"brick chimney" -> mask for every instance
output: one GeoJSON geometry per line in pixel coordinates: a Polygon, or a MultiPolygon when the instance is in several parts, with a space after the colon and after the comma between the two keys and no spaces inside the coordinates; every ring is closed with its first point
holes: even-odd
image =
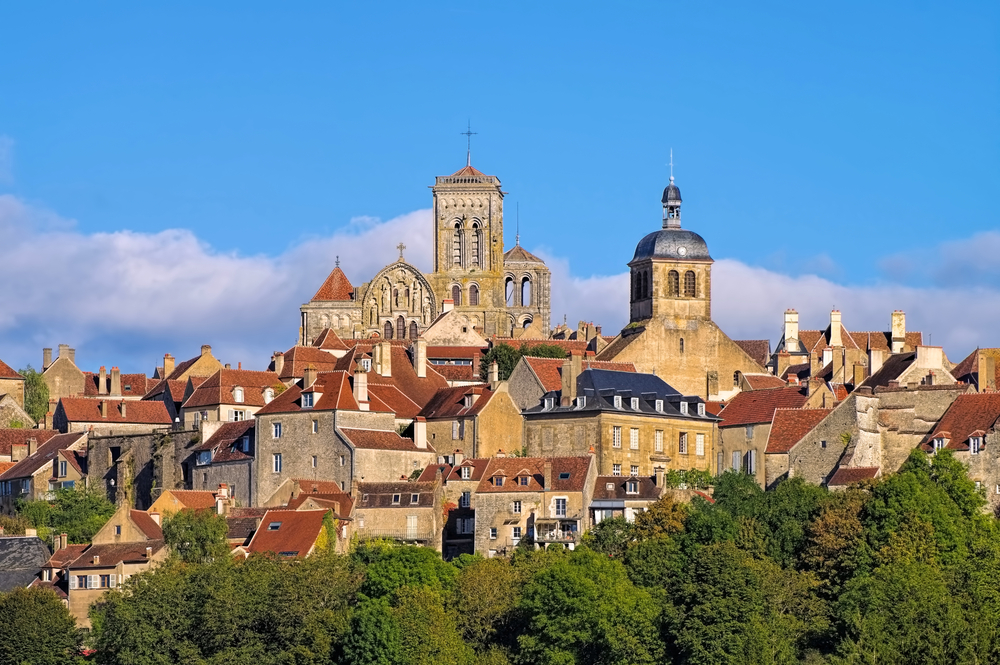
{"type": "Polygon", "coordinates": [[[283,371],[284,361],[284,354],[280,351],[275,351],[272,357],[274,372],[280,376],[281,372],[283,371]]]}
{"type": "Polygon", "coordinates": [[[829,346],[834,347],[839,347],[843,346],[842,333],[841,335],[842,321],[841,311],[835,309],[831,311],[830,320],[830,333],[829,346]]]}
{"type": "Polygon", "coordinates": [[[175,368],[175,361],[174,357],[170,353],[164,354],[163,369],[163,378],[169,377],[173,372],[175,368]]]}
{"type": "Polygon", "coordinates": [[[98,395],[104,395],[108,394],[107,378],[107,374],[105,366],[101,366],[99,370],[98,379],[98,395]]]}
{"type": "Polygon", "coordinates": [[[906,331],[905,314],[904,310],[896,310],[892,313],[891,320],[891,349],[894,354],[903,352],[905,344],[905,335],[906,331]]]}
{"type": "Polygon", "coordinates": [[[43,356],[42,371],[44,372],[52,363],[52,348],[43,348],[43,356]]]}
{"type": "Polygon", "coordinates": [[[421,416],[417,416],[414,421],[414,443],[417,448],[422,449],[427,449],[427,428],[426,419],[421,416]]]}
{"type": "Polygon", "coordinates": [[[552,463],[550,459],[546,459],[544,463],[544,491],[552,491],[552,463]]]}
{"type": "Polygon", "coordinates": [[[418,378],[426,378],[427,352],[427,342],[423,339],[418,339],[413,342],[412,349],[412,357],[414,370],[418,378]]]}
{"type": "Polygon", "coordinates": [[[113,397],[120,397],[122,394],[120,373],[118,367],[114,366],[111,368],[110,387],[110,395],[113,397]]]}
{"type": "Polygon", "coordinates": [[[791,353],[799,352],[799,344],[798,340],[799,334],[799,317],[796,309],[786,309],[784,316],[784,351],[791,353]]]}

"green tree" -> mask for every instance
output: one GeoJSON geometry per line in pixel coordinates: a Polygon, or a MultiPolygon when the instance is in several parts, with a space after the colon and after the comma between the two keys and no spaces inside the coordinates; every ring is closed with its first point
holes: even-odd
{"type": "Polygon", "coordinates": [[[398,546],[378,541],[371,541],[357,545],[352,555],[355,561],[365,566],[366,574],[361,590],[368,597],[386,597],[402,586],[427,586],[437,591],[450,591],[453,587],[458,571],[455,567],[443,561],[438,553],[429,548],[410,546],[398,546]]]}
{"type": "Polygon", "coordinates": [[[529,347],[525,342],[518,348],[505,343],[501,343],[492,347],[483,357],[480,366],[480,378],[484,380],[488,379],[490,365],[495,360],[498,365],[499,380],[507,380],[517,364],[523,356],[550,358],[565,358],[567,354],[563,348],[557,345],[549,344],[537,344],[529,347]]]}
{"type": "Polygon", "coordinates": [[[226,538],[228,527],[226,519],[211,509],[201,510],[184,509],[167,517],[163,525],[164,540],[183,561],[190,563],[204,563],[229,554],[226,538]]]}
{"type": "Polygon", "coordinates": [[[18,372],[25,378],[24,389],[25,393],[24,410],[37,422],[43,422],[49,407],[49,389],[42,376],[30,364],[18,372]]]}
{"type": "Polygon", "coordinates": [[[526,577],[524,568],[516,568],[506,559],[498,557],[489,559],[468,557],[473,561],[463,563],[456,582],[452,603],[457,612],[458,626],[464,638],[478,650],[484,650],[496,640],[506,641],[513,630],[515,622],[514,610],[519,600],[521,589],[526,577]]]}
{"type": "Polygon", "coordinates": [[[454,612],[445,609],[440,592],[425,586],[413,587],[403,587],[397,590],[393,613],[399,626],[401,639],[400,663],[407,665],[462,665],[473,661],[473,652],[460,636],[454,612]]]}
{"type": "Polygon", "coordinates": [[[365,599],[358,604],[351,617],[351,628],[345,639],[343,647],[342,665],[397,665],[401,658],[402,643],[399,625],[386,598],[365,599]]]}
{"type": "Polygon", "coordinates": [[[622,558],[629,546],[635,538],[635,529],[633,524],[629,523],[624,516],[617,516],[612,518],[606,518],[586,532],[583,537],[583,543],[591,549],[595,551],[613,558],[622,558]]]}
{"type": "Polygon", "coordinates": [[[524,630],[518,639],[520,647],[518,662],[553,664],[594,663],[625,664],[660,663],[665,652],[657,630],[658,608],[647,591],[635,587],[629,579],[622,563],[582,547],[541,570],[525,585],[519,607],[526,621],[524,630]]]}
{"type": "Polygon", "coordinates": [[[50,525],[54,533],[67,533],[69,543],[87,543],[115,512],[115,506],[109,501],[105,492],[96,485],[89,487],[81,483],[72,488],[57,489],[51,512],[50,525]]]}
{"type": "Polygon", "coordinates": [[[21,587],[0,596],[0,663],[15,665],[61,665],[76,662],[76,656],[81,644],[81,636],[75,625],[75,621],[61,600],[51,590],[21,587]]]}
{"type": "Polygon", "coordinates": [[[649,505],[647,510],[636,515],[634,526],[634,534],[636,538],[641,540],[663,536],[670,536],[682,532],[687,514],[686,506],[675,501],[672,495],[664,495],[655,502],[649,505]]]}

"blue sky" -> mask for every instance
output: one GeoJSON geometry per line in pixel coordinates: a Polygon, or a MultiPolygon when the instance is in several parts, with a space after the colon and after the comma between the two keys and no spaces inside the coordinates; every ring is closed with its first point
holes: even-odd
{"type": "MultiPolygon", "coordinates": [[[[329,241],[377,221],[398,219],[429,206],[432,178],[464,166],[466,121],[473,123],[473,165],[501,177],[507,192],[507,245],[514,243],[514,207],[520,205],[522,243],[558,263],[581,290],[621,274],[640,236],[657,228],[670,148],[684,199],[684,224],[705,236],[715,257],[792,281],[817,277],[837,289],[780,301],[760,300],[757,325],[735,317],[733,335],[775,334],[784,306],[819,312],[840,306],[850,327],[880,329],[899,303],[867,300],[906,290],[953,300],[953,289],[1000,291],[1000,274],[985,248],[1000,247],[995,201],[1000,172],[1000,6],[996,3],[526,3],[299,3],[290,11],[285,4],[245,3],[173,3],[168,9],[122,3],[5,6],[0,13],[0,193],[9,202],[6,225],[38,234],[60,232],[63,244],[92,247],[92,254],[74,253],[78,280],[116,255],[102,251],[102,233],[154,241],[167,229],[185,230],[207,258],[284,265],[305,251],[313,258],[303,285],[287,288],[284,321],[243,322],[254,331],[244,346],[228,341],[224,326],[149,327],[126,321],[68,325],[53,305],[0,318],[0,356],[20,365],[68,335],[87,362],[150,367],[162,347],[212,337],[235,355],[258,355],[293,342],[298,308],[341,252],[347,274],[358,284],[371,275],[365,249],[329,241]]],[[[956,345],[949,355],[963,355],[977,344],[998,345],[969,321],[956,333],[929,306],[910,315],[956,345]]],[[[587,308],[585,295],[560,302],[570,319],[603,317],[608,328],[621,325],[614,314],[587,308]]],[[[371,252],[387,259],[399,238],[373,233],[371,252]]],[[[131,302],[105,283],[93,301],[131,302]]],[[[252,295],[236,292],[231,305],[253,308],[252,295]]],[[[143,271],[174,260],[177,254],[156,257],[143,271]]]]}

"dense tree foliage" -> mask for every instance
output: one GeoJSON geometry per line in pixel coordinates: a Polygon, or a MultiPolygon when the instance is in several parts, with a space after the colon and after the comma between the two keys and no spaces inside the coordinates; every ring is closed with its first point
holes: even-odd
{"type": "Polygon", "coordinates": [[[984,498],[949,452],[931,457],[916,451],[897,474],[834,494],[793,478],[764,493],[749,476],[729,472],[715,480],[714,502],[698,498],[686,505],[664,497],[632,523],[620,518],[602,520],[576,551],[519,549],[508,559],[465,555],[446,563],[432,550],[374,542],[356,545],[347,557],[325,551],[303,562],[257,556],[235,562],[226,557],[175,557],[154,571],[133,578],[92,610],[98,663],[271,663],[517,665],[523,663],[830,664],[1000,663],[1000,525],[983,511],[984,498]]]}
{"type": "Polygon", "coordinates": [[[115,506],[108,499],[104,491],[95,486],[89,488],[82,483],[73,488],[63,488],[56,491],[53,501],[19,501],[17,505],[17,514],[37,529],[40,537],[47,540],[51,534],[67,533],[69,543],[87,543],[115,512],[115,506]]]}
{"type": "Polygon", "coordinates": [[[18,371],[25,379],[24,389],[25,393],[24,409],[37,423],[42,423],[49,408],[49,389],[41,375],[30,364],[25,368],[18,371]]]}
{"type": "Polygon", "coordinates": [[[484,380],[488,379],[489,368],[492,362],[496,361],[498,365],[499,380],[507,380],[520,360],[524,356],[548,358],[565,358],[567,354],[562,347],[552,344],[537,344],[530,346],[523,344],[518,348],[505,343],[493,347],[483,356],[480,366],[480,378],[484,380]]]}
{"type": "Polygon", "coordinates": [[[191,563],[205,563],[228,555],[229,549],[226,539],[228,528],[226,518],[212,509],[198,510],[185,509],[166,517],[163,527],[164,540],[183,561],[191,563]]]}
{"type": "Polygon", "coordinates": [[[77,662],[77,655],[81,642],[81,636],[76,628],[75,621],[63,603],[51,590],[30,588],[18,588],[9,593],[0,596],[0,663],[16,665],[26,664],[37,665],[64,665],[77,662]]]}

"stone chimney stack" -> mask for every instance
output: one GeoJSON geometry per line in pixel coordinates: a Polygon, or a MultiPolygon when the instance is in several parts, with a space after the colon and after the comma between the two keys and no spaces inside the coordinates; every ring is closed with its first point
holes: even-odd
{"type": "Polygon", "coordinates": [[[464,460],[464,451],[461,449],[456,449],[454,452],[454,466],[460,466],[464,460]]]}
{"type": "Polygon", "coordinates": [[[164,354],[163,369],[164,374],[163,378],[169,377],[173,372],[175,368],[175,361],[174,357],[170,353],[164,354]]]}
{"type": "Polygon", "coordinates": [[[412,347],[414,369],[418,378],[426,378],[427,352],[427,342],[423,339],[418,339],[413,342],[413,349],[412,347]]]}
{"type": "Polygon", "coordinates": [[[16,463],[24,459],[28,456],[28,444],[14,443],[11,447],[11,461],[16,463]]]}
{"type": "Polygon", "coordinates": [[[863,364],[858,363],[853,366],[854,371],[853,374],[853,385],[856,387],[860,385],[865,379],[865,368],[863,364]]]}
{"type": "Polygon", "coordinates": [[[497,361],[493,360],[490,364],[489,369],[489,381],[492,390],[499,382],[499,369],[497,361]]]}
{"type": "Polygon", "coordinates": [[[562,397],[561,402],[563,406],[568,406],[572,405],[577,395],[577,379],[582,370],[582,357],[578,352],[573,351],[563,364],[561,373],[562,383],[562,397]]]}
{"type": "Polygon", "coordinates": [[[552,463],[550,459],[546,459],[544,463],[544,491],[552,491],[552,463]]]}
{"type": "Polygon", "coordinates": [[[982,392],[988,391],[992,392],[997,390],[996,379],[996,365],[994,356],[981,350],[980,349],[978,361],[978,371],[979,391],[982,392]]]}
{"type": "Polygon", "coordinates": [[[126,404],[127,400],[122,399],[120,403],[120,412],[123,420],[127,418],[126,409],[126,404]]]}
{"type": "Polygon", "coordinates": [[[391,367],[392,347],[391,343],[387,341],[384,341],[378,344],[379,354],[379,374],[384,377],[391,377],[391,367]]]}
{"type": "Polygon", "coordinates": [[[68,537],[67,533],[61,533],[59,537],[59,549],[65,549],[68,545],[68,537]]]}
{"type": "Polygon", "coordinates": [[[65,344],[58,344],[58,354],[57,358],[65,358],[70,359],[70,349],[69,345],[65,344]]]}
{"type": "Polygon", "coordinates": [[[454,309],[454,299],[444,299],[442,303],[442,313],[446,313],[454,309]]]}
{"type": "Polygon", "coordinates": [[[663,489],[663,483],[664,471],[663,467],[658,466],[654,468],[654,480],[656,487],[663,489]]]}
{"type": "Polygon", "coordinates": [[[427,426],[426,419],[421,416],[417,416],[414,421],[414,443],[417,448],[422,449],[427,449],[427,426]]]}
{"type": "Polygon", "coordinates": [[[43,372],[51,365],[52,361],[52,348],[43,348],[43,357],[42,370],[43,372]]]}
{"type": "Polygon", "coordinates": [[[201,354],[199,355],[204,356],[211,355],[212,347],[209,345],[202,345],[201,348],[201,354]]]}
{"type": "Polygon", "coordinates": [[[108,394],[107,378],[107,374],[105,366],[101,366],[99,370],[98,381],[98,395],[104,395],[108,394]]]}
{"type": "Polygon", "coordinates": [[[149,517],[158,525],[161,525],[161,513],[153,511],[148,513],[149,517]]]}
{"type": "Polygon", "coordinates": [[[843,343],[841,331],[842,325],[842,318],[840,310],[832,310],[830,317],[830,335],[829,346],[836,347],[842,347],[843,343]]]}
{"type": "Polygon", "coordinates": [[[277,350],[272,357],[274,369],[274,372],[280,376],[280,375],[283,370],[284,363],[284,359],[283,352],[277,350]]]}
{"type": "Polygon", "coordinates": [[[869,376],[877,372],[882,366],[884,361],[882,349],[870,349],[868,354],[869,358],[869,376]]]}
{"type": "Polygon", "coordinates": [[[364,411],[368,411],[370,407],[368,398],[367,379],[367,375],[360,362],[356,364],[354,375],[353,394],[356,401],[358,402],[360,410],[364,411]]]}
{"type": "Polygon", "coordinates": [[[302,386],[304,390],[312,386],[316,382],[317,372],[315,368],[311,365],[308,365],[303,371],[303,379],[302,386]]]}
{"type": "Polygon", "coordinates": [[[119,368],[116,366],[111,367],[110,388],[110,395],[113,397],[120,397],[122,394],[121,381],[119,368]]]}
{"type": "Polygon", "coordinates": [[[37,450],[37,440],[34,436],[27,439],[27,448],[28,456],[33,455],[37,450]]]}
{"type": "Polygon", "coordinates": [[[832,349],[832,383],[847,383],[847,378],[845,371],[844,359],[845,351],[843,347],[836,347],[832,349]]]}
{"type": "Polygon", "coordinates": [[[799,351],[799,319],[797,311],[793,309],[786,309],[784,316],[784,350],[789,353],[795,353],[799,351]]]}
{"type": "Polygon", "coordinates": [[[893,354],[902,353],[904,349],[905,343],[906,326],[905,321],[905,312],[901,310],[896,310],[892,313],[891,322],[891,349],[893,354]]]}

